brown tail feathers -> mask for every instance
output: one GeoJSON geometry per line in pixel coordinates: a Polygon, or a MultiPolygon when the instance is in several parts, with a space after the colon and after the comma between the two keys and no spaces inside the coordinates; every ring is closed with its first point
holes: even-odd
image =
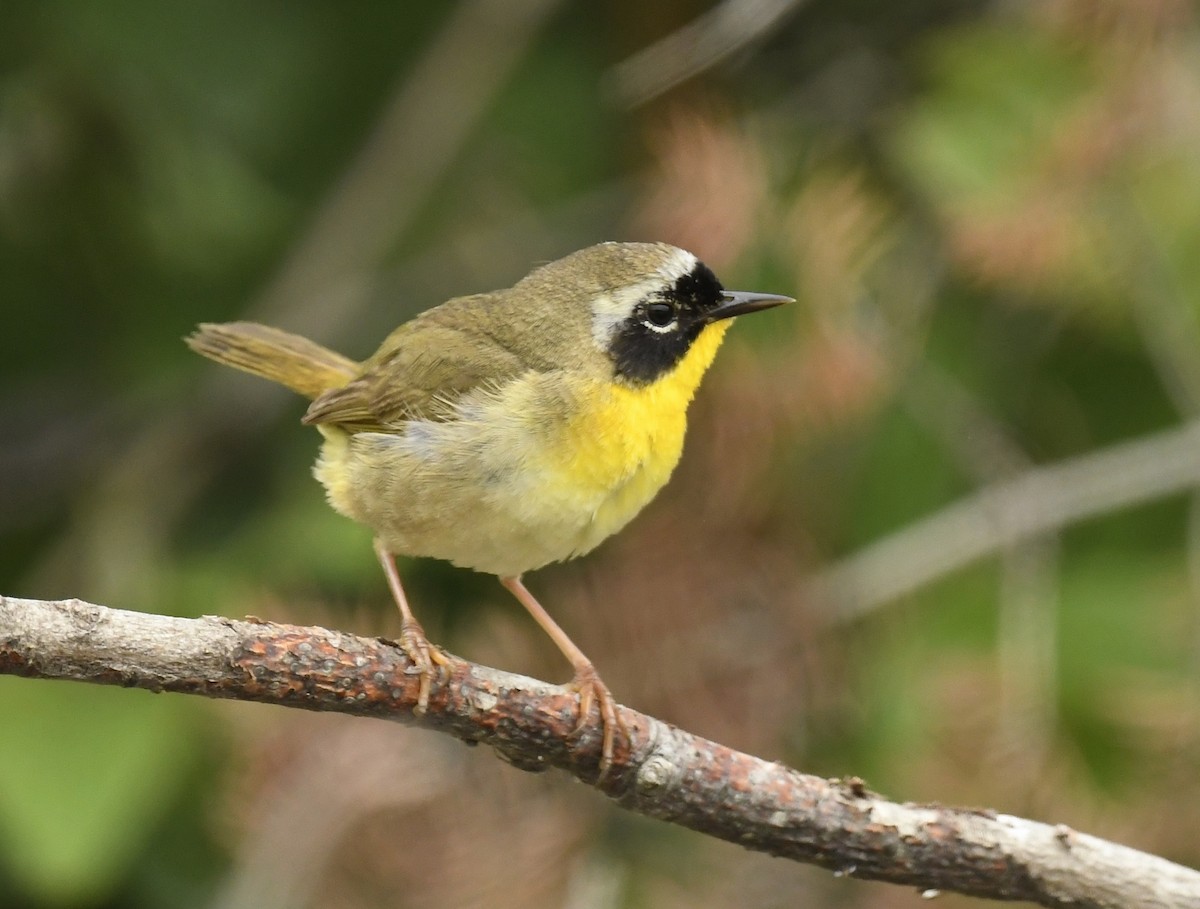
{"type": "Polygon", "coordinates": [[[234,322],[221,324],[207,323],[199,325],[194,333],[185,339],[191,349],[215,361],[281,384],[312,400],[329,389],[343,386],[357,375],[359,364],[300,336],[254,322],[234,322]]]}

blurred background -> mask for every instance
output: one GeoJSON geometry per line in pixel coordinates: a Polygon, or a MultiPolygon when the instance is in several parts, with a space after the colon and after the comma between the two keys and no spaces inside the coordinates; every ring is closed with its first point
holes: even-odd
{"type": "MultiPolygon", "coordinates": [[[[826,776],[858,775],[892,798],[978,805],[1065,825],[1200,865],[1200,278],[1200,32],[1186,0],[596,2],[485,0],[420,4],[63,2],[8,0],[0,14],[0,592],[184,615],[250,615],[386,635],[399,625],[364,530],[331,512],[309,471],[318,443],[295,396],[196,358],[180,341],[196,322],[251,318],[302,333],[361,358],[398,322],[448,297],[512,284],[535,264],[603,239],[662,239],[694,250],[732,287],[795,295],[799,304],[738,324],[695,403],[687,450],[671,486],[623,533],[582,561],[537,572],[529,584],[591,657],[619,700],[713,739],[826,776]]],[[[529,776],[446,738],[389,724],[133,691],[0,678],[0,907],[47,909],[378,907],[918,907],[920,894],[767,858],[624,813],[560,775],[529,776]]],[[[494,580],[423,560],[400,566],[430,636],[469,658],[556,681],[570,675],[554,648],[494,580]]]]}

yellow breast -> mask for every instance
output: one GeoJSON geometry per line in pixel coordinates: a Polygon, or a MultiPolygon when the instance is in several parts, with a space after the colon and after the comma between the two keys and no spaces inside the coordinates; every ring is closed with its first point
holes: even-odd
{"type": "Polygon", "coordinates": [[[711,365],[729,324],[724,321],[706,327],[674,370],[649,386],[637,386],[608,382],[591,388],[580,403],[550,455],[555,466],[552,483],[577,501],[593,503],[591,516],[573,555],[586,552],[627,524],[665,486],[681,456],[686,430],[686,411],[706,370],[711,365]]]}
{"type": "Polygon", "coordinates": [[[572,380],[561,375],[532,373],[504,387],[462,400],[453,421],[412,421],[402,433],[346,433],[336,427],[319,426],[326,439],[316,471],[335,509],[371,527],[394,553],[442,558],[464,567],[508,577],[587,552],[629,522],[667,482],[681,455],[686,426],[686,410],[723,337],[726,322],[707,327],[672,372],[648,386],[636,387],[605,379],[572,380]]]}

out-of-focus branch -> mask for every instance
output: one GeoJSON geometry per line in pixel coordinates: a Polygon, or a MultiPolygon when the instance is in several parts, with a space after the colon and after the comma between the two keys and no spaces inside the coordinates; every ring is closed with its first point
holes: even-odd
{"type": "Polygon", "coordinates": [[[578,696],[569,689],[455,659],[434,686],[426,715],[413,716],[419,685],[409,660],[394,643],[321,629],[210,617],[188,619],[122,611],[74,600],[56,602],[0,597],[0,674],[65,679],[240,700],[398,720],[446,732],[468,743],[487,743],[505,760],[527,771],[557,767],[598,788],[627,809],[778,856],[819,865],[841,874],[936,890],[1080,909],[1194,909],[1200,905],[1200,872],[1065,828],[985,811],[887,802],[857,780],[825,780],[730,749],[624,707],[618,708],[631,740],[619,742],[612,772],[598,781],[600,734],[594,722],[575,736],[578,696]]]}
{"type": "MultiPolygon", "coordinates": [[[[274,323],[332,344],[368,301],[376,270],[403,236],[499,92],[561,0],[461,0],[411,71],[403,74],[370,133],[266,287],[246,308],[241,317],[274,323]]],[[[244,426],[265,426],[283,398],[266,384],[250,385],[238,382],[226,371],[210,371],[198,396],[211,410],[189,410],[161,416],[131,434],[123,451],[106,466],[68,532],[42,561],[38,577],[86,577],[110,590],[128,590],[149,572],[161,533],[194,500],[214,469],[198,467],[195,451],[210,414],[240,414],[244,426]],[[139,494],[148,475],[158,477],[160,494],[151,497],[139,494]],[[144,561],[129,559],[131,551],[148,554],[144,561]],[[120,556],[109,547],[123,546],[120,556]]]]}
{"type": "Polygon", "coordinates": [[[820,572],[808,583],[807,594],[826,603],[835,617],[849,621],[976,560],[1030,538],[1060,529],[1081,520],[1200,486],[1200,420],[1182,426],[1027,471],[1011,479],[998,482],[880,540],[820,572]]]}
{"type": "Polygon", "coordinates": [[[718,64],[768,33],[790,12],[802,5],[805,0],[724,0],[715,7],[688,24],[614,66],[608,76],[612,90],[621,104],[628,107],[636,107],[651,101],[685,81],[718,64]]]}
{"type": "MultiPolygon", "coordinates": [[[[1012,770],[1015,784],[1023,771],[1039,765],[1049,752],[1057,697],[1057,611],[1055,607],[1059,540],[1054,532],[1022,538],[998,553],[1001,572],[997,616],[997,663],[1000,675],[1000,694],[996,728],[998,735],[993,755],[1012,770]],[[1036,759],[1032,762],[1012,760],[1017,752],[1036,759]]],[[[929,362],[919,362],[910,371],[901,397],[913,419],[925,427],[967,474],[981,487],[1022,475],[1035,466],[1012,433],[959,383],[929,362]]]]}
{"type": "Polygon", "coordinates": [[[425,204],[508,78],[561,0],[466,0],[459,2],[412,71],[403,74],[371,134],[287,257],[275,279],[247,311],[244,317],[270,322],[286,313],[290,329],[328,338],[329,330],[350,320],[366,299],[367,282],[425,204]],[[338,306],[330,306],[330,295],[338,297],[338,306]]]}

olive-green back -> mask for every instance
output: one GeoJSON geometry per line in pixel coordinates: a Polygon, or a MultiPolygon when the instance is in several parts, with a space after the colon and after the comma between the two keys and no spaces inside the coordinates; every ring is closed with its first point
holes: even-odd
{"type": "Polygon", "coordinates": [[[421,314],[392,332],[353,380],[316,398],[303,420],[311,424],[337,424],[351,430],[366,431],[393,429],[409,418],[442,419],[449,416],[455,400],[476,387],[501,384],[528,371],[547,372],[562,370],[602,379],[612,378],[611,363],[592,337],[592,303],[600,294],[611,293],[653,273],[671,247],[659,244],[608,243],[590,247],[536,269],[510,289],[453,299],[421,314]]]}

